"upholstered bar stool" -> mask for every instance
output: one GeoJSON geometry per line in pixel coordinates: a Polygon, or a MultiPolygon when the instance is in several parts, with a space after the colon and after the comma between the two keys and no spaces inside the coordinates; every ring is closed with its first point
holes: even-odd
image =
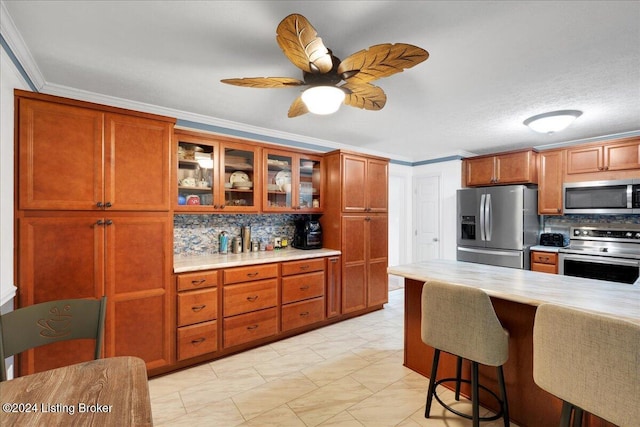
{"type": "Polygon", "coordinates": [[[423,286],[422,295],[421,333],[422,341],[435,349],[426,401],[425,418],[429,418],[433,397],[444,407],[455,414],[472,420],[474,427],[479,426],[479,421],[489,421],[504,417],[504,426],[509,426],[509,413],[502,365],[508,360],[508,333],[502,326],[496,315],[489,296],[483,290],[472,287],[429,281],[423,286]],[[437,385],[447,382],[456,382],[456,401],[459,397],[459,382],[471,383],[472,416],[462,413],[443,403],[436,393],[437,385]],[[478,364],[497,367],[500,396],[478,383],[478,364]],[[457,356],[457,377],[437,380],[439,357],[441,351],[457,356]],[[478,392],[481,387],[496,398],[500,405],[500,411],[492,417],[480,417],[478,392]],[[462,358],[471,361],[471,380],[459,378],[462,358]]]}
{"type": "Polygon", "coordinates": [[[640,419],[640,325],[630,322],[572,308],[550,304],[543,304],[537,308],[533,334],[533,375],[535,383],[546,391],[563,400],[560,426],[569,427],[573,413],[573,426],[581,425],[583,410],[622,427],[639,426],[640,419]]]}

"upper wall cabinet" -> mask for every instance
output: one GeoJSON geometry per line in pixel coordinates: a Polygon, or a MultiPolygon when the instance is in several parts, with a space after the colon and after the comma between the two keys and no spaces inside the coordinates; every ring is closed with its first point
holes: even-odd
{"type": "Polygon", "coordinates": [[[464,184],[469,187],[479,186],[538,183],[536,163],[537,157],[537,153],[532,150],[527,150],[487,156],[482,156],[466,159],[463,161],[464,184]]]}
{"type": "Polygon", "coordinates": [[[169,210],[170,181],[169,154],[173,120],[145,114],[127,115],[87,107],[88,103],[70,101],[67,105],[56,98],[57,102],[49,102],[46,96],[33,96],[40,99],[32,99],[28,96],[18,96],[18,137],[17,141],[19,209],[60,210],[147,210],[165,211],[169,210]]]}
{"type": "Polygon", "coordinates": [[[294,212],[299,213],[306,212],[313,213],[322,211],[322,157],[313,155],[281,150],[264,149],[264,168],[263,208],[264,212],[294,212]]]}
{"type": "MultiPolygon", "coordinates": [[[[627,171],[640,169],[640,138],[633,138],[585,146],[579,146],[567,149],[567,175],[589,174],[593,173],[627,171]]],[[[603,179],[603,176],[597,175],[593,179],[603,179]]],[[[617,179],[617,176],[611,176],[611,179],[617,179]]]]}
{"type": "Polygon", "coordinates": [[[260,148],[254,145],[232,142],[222,138],[188,131],[176,130],[174,138],[177,155],[176,184],[177,182],[176,211],[193,212],[259,212],[260,206],[260,148]]]}
{"type": "Polygon", "coordinates": [[[566,152],[563,150],[552,150],[539,152],[538,214],[542,215],[561,215],[563,211],[562,190],[566,152]]]}
{"type": "Polygon", "coordinates": [[[342,181],[343,185],[342,198],[342,212],[387,212],[388,208],[388,161],[382,159],[350,154],[342,154],[342,181]]]}

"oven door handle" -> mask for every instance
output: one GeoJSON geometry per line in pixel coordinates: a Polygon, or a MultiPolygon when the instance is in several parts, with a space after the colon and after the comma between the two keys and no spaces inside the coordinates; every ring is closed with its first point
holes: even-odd
{"type": "Polygon", "coordinates": [[[618,265],[636,267],[640,267],[640,260],[630,260],[619,258],[607,257],[603,257],[586,255],[560,254],[560,261],[562,264],[565,260],[578,261],[582,261],[602,264],[613,265],[618,265]]]}

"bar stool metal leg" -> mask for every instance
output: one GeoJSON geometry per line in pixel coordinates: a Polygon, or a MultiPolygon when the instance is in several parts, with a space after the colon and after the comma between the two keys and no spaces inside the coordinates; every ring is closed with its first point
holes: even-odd
{"type": "Polygon", "coordinates": [[[436,386],[436,378],[437,372],[440,353],[440,350],[436,349],[435,350],[432,365],[429,384],[427,395],[426,405],[425,412],[425,418],[429,418],[431,406],[436,386]]]}
{"type": "Polygon", "coordinates": [[[462,357],[458,356],[457,358],[456,373],[456,378],[457,378],[455,390],[455,400],[458,401],[460,400],[460,387],[461,381],[460,381],[462,373],[462,361],[463,361],[462,357]]]}
{"type": "Polygon", "coordinates": [[[472,391],[471,389],[472,407],[472,423],[473,427],[479,427],[479,398],[478,375],[478,362],[472,362],[471,379],[472,391]]]}
{"type": "Polygon", "coordinates": [[[504,379],[503,367],[498,365],[497,369],[497,373],[500,390],[500,393],[502,402],[501,402],[503,413],[504,427],[510,427],[510,422],[508,404],[507,396],[506,391],[506,387],[504,379]]]}

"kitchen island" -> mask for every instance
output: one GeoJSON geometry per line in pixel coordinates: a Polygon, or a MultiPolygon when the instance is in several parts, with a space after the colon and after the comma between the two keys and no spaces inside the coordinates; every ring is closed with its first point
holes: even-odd
{"type": "MultiPolygon", "coordinates": [[[[433,349],[422,342],[420,332],[422,287],[425,281],[435,280],[476,287],[484,290],[491,298],[498,318],[510,334],[509,359],[504,367],[511,419],[521,426],[538,426],[557,425],[560,417],[561,401],[538,387],[533,380],[533,342],[532,337],[536,306],[545,303],[560,304],[591,311],[640,324],[640,287],[626,284],[565,276],[448,260],[433,260],[408,265],[389,267],[387,273],[405,277],[405,327],[404,362],[406,366],[426,376],[430,373],[433,349]]],[[[438,378],[455,376],[455,358],[447,354],[442,354],[438,378]]],[[[498,389],[493,367],[480,367],[480,382],[496,393],[498,389]]],[[[488,396],[481,393],[480,400],[483,406],[496,410],[495,404],[488,396]]],[[[588,423],[593,426],[610,425],[593,416],[589,416],[588,423]]],[[[466,376],[471,369],[465,365],[466,376]]],[[[468,388],[462,392],[468,396],[468,388]]]]}

